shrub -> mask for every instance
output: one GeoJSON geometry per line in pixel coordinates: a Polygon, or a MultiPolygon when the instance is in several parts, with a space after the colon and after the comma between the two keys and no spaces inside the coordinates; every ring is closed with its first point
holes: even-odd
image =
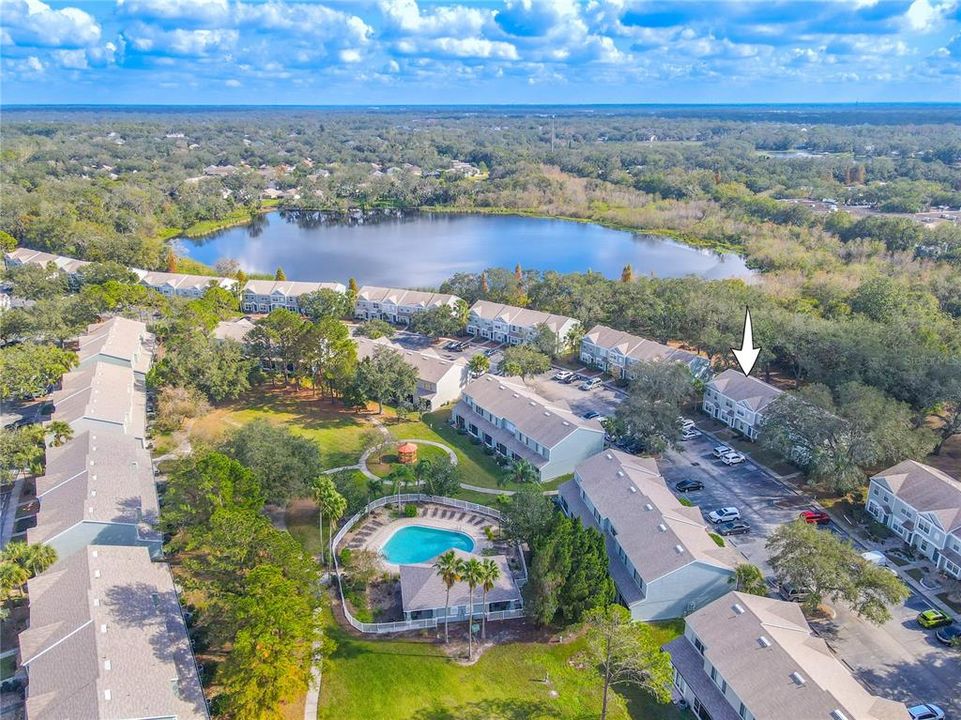
{"type": "Polygon", "coordinates": [[[405,517],[410,518],[416,517],[417,513],[417,507],[414,503],[405,505],[403,513],[405,517]]]}
{"type": "Polygon", "coordinates": [[[716,533],[710,532],[708,533],[711,538],[719,547],[725,547],[725,542],[722,536],[721,536],[716,533]]]}
{"type": "Polygon", "coordinates": [[[496,532],[493,526],[484,526],[484,532],[486,537],[489,542],[494,542],[496,538],[496,532]]]}
{"type": "Polygon", "coordinates": [[[694,503],[687,498],[682,496],[678,498],[679,503],[684,506],[687,507],[692,507],[694,503]]]}
{"type": "Polygon", "coordinates": [[[204,395],[196,388],[174,387],[168,387],[161,388],[157,404],[157,412],[156,429],[162,432],[171,432],[179,429],[183,423],[185,419],[198,417],[207,413],[210,408],[204,395]]]}

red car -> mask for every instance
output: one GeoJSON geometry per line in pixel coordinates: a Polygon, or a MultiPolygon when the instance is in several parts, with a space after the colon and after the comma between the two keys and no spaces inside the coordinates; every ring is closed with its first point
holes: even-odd
{"type": "Polygon", "coordinates": [[[799,517],[807,523],[812,524],[824,525],[830,523],[830,517],[826,512],[813,510],[807,510],[800,513],[799,517]]]}

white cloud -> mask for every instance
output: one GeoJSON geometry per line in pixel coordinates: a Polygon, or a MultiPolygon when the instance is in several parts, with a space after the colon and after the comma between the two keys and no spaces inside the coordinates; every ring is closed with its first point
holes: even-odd
{"type": "Polygon", "coordinates": [[[459,5],[435,7],[428,12],[421,11],[416,0],[381,0],[379,7],[387,22],[387,27],[402,34],[461,37],[477,36],[487,26],[491,24],[494,14],[492,10],[459,5]]]}
{"type": "Polygon", "coordinates": [[[937,3],[933,4],[928,0],[914,0],[909,7],[904,16],[907,26],[912,30],[920,32],[927,32],[933,30],[940,22],[944,14],[954,3],[937,3]]]}
{"type": "Polygon", "coordinates": [[[230,10],[228,0],[117,0],[117,6],[119,14],[143,20],[188,21],[207,24],[215,24],[224,22],[229,18],[230,10]]]}
{"type": "Polygon", "coordinates": [[[238,88],[242,86],[242,84],[239,80],[231,78],[225,81],[225,86],[232,88],[238,88]]]}
{"type": "Polygon", "coordinates": [[[3,0],[3,21],[6,38],[17,46],[47,48],[79,48],[92,45],[100,41],[101,27],[94,17],[84,11],[74,7],[68,7],[56,10],[39,0],[3,0]]]}
{"type": "Polygon", "coordinates": [[[181,29],[167,30],[143,23],[138,22],[124,31],[124,38],[134,50],[146,54],[171,55],[185,57],[202,57],[217,52],[228,51],[236,45],[239,37],[238,31],[225,29],[209,29],[187,30],[181,29]]]}

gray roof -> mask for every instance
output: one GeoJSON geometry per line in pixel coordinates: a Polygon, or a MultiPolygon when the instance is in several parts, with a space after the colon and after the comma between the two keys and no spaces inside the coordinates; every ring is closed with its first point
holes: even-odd
{"type": "Polygon", "coordinates": [[[788,718],[832,720],[831,713],[839,709],[849,720],[905,720],[905,705],[872,695],[854,679],[849,670],[837,660],[824,641],[813,634],[797,604],[770,598],[731,592],[688,616],[685,621],[705,646],[704,655],[758,720],[781,720],[788,718]]]}
{"type": "Polygon", "coordinates": [[[737,403],[741,403],[754,412],[760,412],[775,399],[781,395],[783,391],[753,377],[743,375],[741,371],[729,368],[712,379],[708,384],[719,392],[737,403]]]}
{"type": "Polygon", "coordinates": [[[570,482],[582,488],[594,507],[616,530],[616,539],[631,563],[647,584],[695,561],[730,570],[740,561],[733,549],[718,546],[709,535],[699,508],[683,506],[667,486],[653,458],[641,458],[613,449],[607,449],[585,460],[575,468],[575,479],[570,482]]]}
{"type": "Polygon", "coordinates": [[[362,286],[358,292],[358,300],[381,303],[389,302],[398,305],[414,306],[425,309],[442,305],[451,305],[460,298],[451,294],[437,293],[426,291],[411,290],[399,288],[389,288],[374,286],[362,286]]]}
{"type": "Polygon", "coordinates": [[[579,428],[583,428],[600,433],[605,432],[598,421],[582,419],[567,408],[550,402],[516,381],[490,375],[486,375],[468,384],[464,391],[464,396],[469,397],[478,405],[498,417],[507,419],[517,427],[520,432],[548,448],[552,448],[579,428]]]}
{"type": "Polygon", "coordinates": [[[28,669],[27,714],[30,720],[86,720],[94,718],[138,718],[175,717],[179,720],[208,717],[172,578],[167,564],[152,562],[145,547],[88,547],[61,561],[28,582],[30,601],[30,628],[20,634],[21,657],[28,669]]]}
{"type": "MultiPolygon", "coordinates": [[[[411,611],[444,608],[447,589],[431,562],[399,566],[403,611],[411,611]]],[[[506,557],[502,555],[486,557],[454,549],[455,554],[464,559],[475,558],[479,560],[492,559],[502,571],[495,585],[487,594],[487,602],[491,603],[521,600],[521,594],[515,583],[506,557]]],[[[469,605],[469,586],[463,582],[457,582],[451,588],[449,605],[453,607],[469,605]]],[[[480,603],[482,592],[475,588],[474,603],[480,603]]]]}
{"type": "Polygon", "coordinates": [[[906,460],[875,475],[872,479],[883,480],[896,496],[920,512],[934,515],[945,532],[961,535],[961,483],[936,468],[911,460],[906,460]]]}
{"type": "Polygon", "coordinates": [[[194,289],[205,290],[213,284],[220,287],[227,288],[236,285],[236,280],[229,278],[218,276],[192,275],[192,274],[149,271],[142,276],[141,283],[150,287],[158,288],[165,286],[178,291],[194,289]]]}
{"type": "Polygon", "coordinates": [[[270,295],[276,293],[290,297],[298,297],[306,293],[318,291],[322,289],[328,289],[338,292],[345,292],[346,288],[343,284],[330,282],[318,282],[263,280],[249,280],[244,287],[243,292],[259,295],[270,295]]]}
{"type": "Polygon", "coordinates": [[[385,338],[374,340],[362,337],[355,337],[358,358],[363,359],[372,355],[378,347],[386,348],[398,353],[409,364],[414,367],[420,380],[436,384],[449,374],[457,374],[463,383],[467,376],[466,362],[462,357],[454,360],[446,360],[433,353],[411,351],[398,347],[385,338]]]}
{"type": "Polygon", "coordinates": [[[28,529],[29,542],[47,542],[55,536],[81,522],[136,524],[143,539],[159,539],[159,535],[150,528],[158,518],[159,510],[149,451],[143,449],[139,440],[119,433],[87,431],[78,435],[63,446],[48,448],[45,474],[37,479],[37,495],[41,506],[36,527],[28,529]]]}
{"type": "Polygon", "coordinates": [[[73,424],[78,421],[88,419],[116,425],[119,430],[135,437],[144,437],[146,393],[137,386],[132,368],[105,362],[98,361],[63,375],[60,389],[50,397],[55,407],[53,419],[73,424]]]}
{"type": "Polygon", "coordinates": [[[215,327],[212,334],[217,340],[234,340],[238,342],[243,342],[248,332],[254,328],[255,324],[246,318],[242,317],[238,319],[222,321],[215,327]]]}
{"type": "MultiPolygon", "coordinates": [[[[498,321],[521,327],[528,328],[544,325],[560,337],[565,325],[577,322],[571,317],[482,300],[478,300],[470,308],[470,313],[488,321],[498,321]]],[[[560,341],[565,338],[559,337],[560,341]]]]}
{"type": "Polygon", "coordinates": [[[698,375],[711,368],[709,360],[690,351],[665,345],[658,342],[601,325],[595,325],[583,338],[594,345],[609,350],[615,350],[625,357],[638,361],[670,360],[680,362],[690,367],[693,374],[698,375]]]}
{"type": "Polygon", "coordinates": [[[12,264],[33,264],[45,267],[52,262],[59,269],[70,274],[74,273],[90,262],[50,253],[23,248],[16,248],[15,250],[5,253],[5,259],[12,264]]]}
{"type": "Polygon", "coordinates": [[[152,358],[153,335],[147,331],[147,324],[121,317],[113,317],[107,320],[88,326],[87,333],[78,338],[79,347],[78,356],[81,365],[97,357],[118,359],[129,363],[136,371],[145,373],[149,369],[152,358]]]}

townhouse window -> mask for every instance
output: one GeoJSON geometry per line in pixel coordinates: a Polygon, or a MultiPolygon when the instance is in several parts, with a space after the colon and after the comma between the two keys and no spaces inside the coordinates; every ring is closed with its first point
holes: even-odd
{"type": "Polygon", "coordinates": [[[740,718],[745,719],[747,718],[747,709],[743,702],[740,702],[738,713],[740,718]]]}
{"type": "Polygon", "coordinates": [[[705,646],[699,638],[695,637],[693,644],[696,650],[703,656],[705,650],[705,646]]]}
{"type": "Polygon", "coordinates": [[[918,529],[922,532],[926,534],[930,533],[931,529],[931,525],[927,522],[923,520],[919,519],[918,524],[918,529]]]}

